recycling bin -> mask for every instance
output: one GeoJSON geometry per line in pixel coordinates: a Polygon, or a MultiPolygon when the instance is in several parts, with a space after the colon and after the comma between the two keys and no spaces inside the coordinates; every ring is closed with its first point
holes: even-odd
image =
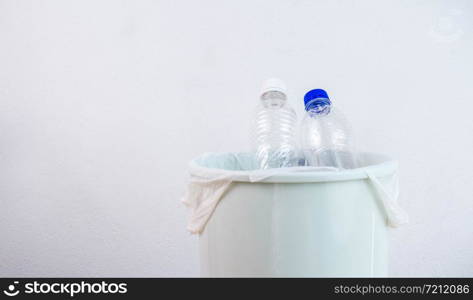
{"type": "Polygon", "coordinates": [[[379,277],[388,276],[388,226],[395,227],[407,221],[407,216],[397,203],[398,191],[397,162],[379,154],[365,153],[360,155],[361,168],[338,171],[330,171],[304,167],[263,170],[254,170],[254,159],[251,154],[237,153],[210,153],[190,162],[191,186],[183,201],[194,210],[188,228],[199,235],[199,244],[201,275],[205,277],[379,277]]]}

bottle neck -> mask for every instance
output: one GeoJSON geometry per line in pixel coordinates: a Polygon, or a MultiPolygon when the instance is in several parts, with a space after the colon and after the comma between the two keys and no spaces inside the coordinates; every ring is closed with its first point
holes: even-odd
{"type": "Polygon", "coordinates": [[[329,114],[331,110],[331,101],[327,98],[316,98],[306,103],[306,107],[305,108],[308,113],[311,117],[321,116],[329,114]]]}
{"type": "Polygon", "coordinates": [[[262,105],[266,108],[274,108],[274,109],[283,107],[286,103],[287,98],[285,94],[279,91],[268,91],[263,94],[260,99],[261,99],[262,105]]]}

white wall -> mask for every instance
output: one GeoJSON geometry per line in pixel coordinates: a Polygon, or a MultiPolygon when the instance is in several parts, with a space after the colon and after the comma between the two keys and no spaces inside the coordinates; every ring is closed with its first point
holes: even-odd
{"type": "Polygon", "coordinates": [[[287,80],[294,105],[302,114],[302,95],[311,88],[325,88],[350,118],[362,149],[383,152],[398,158],[401,164],[402,204],[412,217],[410,225],[392,231],[391,272],[392,276],[473,276],[473,192],[472,181],[473,117],[473,1],[462,1],[281,1],[12,1],[0,0],[0,276],[198,276],[197,238],[184,231],[188,213],[179,201],[185,185],[187,161],[205,151],[238,151],[248,146],[249,116],[255,104],[260,82],[271,75],[287,80]]]}

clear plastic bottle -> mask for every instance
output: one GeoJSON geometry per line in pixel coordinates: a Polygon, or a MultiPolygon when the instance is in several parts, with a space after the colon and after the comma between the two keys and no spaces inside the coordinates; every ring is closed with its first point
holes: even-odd
{"type": "Polygon", "coordinates": [[[304,101],[306,113],[301,125],[301,146],[305,159],[306,165],[320,167],[333,167],[339,169],[350,169],[358,167],[352,132],[350,127],[342,112],[334,108],[326,92],[321,89],[314,89],[305,94],[304,101]]]}
{"type": "Polygon", "coordinates": [[[258,164],[258,168],[263,169],[297,166],[297,142],[296,135],[297,117],[295,111],[287,104],[286,88],[284,83],[278,79],[273,78],[265,81],[260,94],[260,100],[255,115],[253,127],[253,149],[256,155],[256,159],[258,164]]]}

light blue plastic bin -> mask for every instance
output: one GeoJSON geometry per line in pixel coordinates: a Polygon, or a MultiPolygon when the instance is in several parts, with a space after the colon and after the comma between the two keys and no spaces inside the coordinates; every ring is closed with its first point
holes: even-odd
{"type": "Polygon", "coordinates": [[[397,163],[383,156],[375,154],[365,154],[361,155],[362,168],[337,172],[286,172],[282,170],[257,182],[251,182],[252,172],[246,171],[253,163],[249,155],[228,154],[209,154],[190,162],[190,175],[213,174],[217,179],[229,173],[233,182],[222,196],[201,234],[199,239],[200,249],[201,275],[207,277],[233,277],[237,276],[254,277],[380,277],[388,275],[388,216],[393,214],[386,201],[385,196],[397,198],[397,163]]]}

